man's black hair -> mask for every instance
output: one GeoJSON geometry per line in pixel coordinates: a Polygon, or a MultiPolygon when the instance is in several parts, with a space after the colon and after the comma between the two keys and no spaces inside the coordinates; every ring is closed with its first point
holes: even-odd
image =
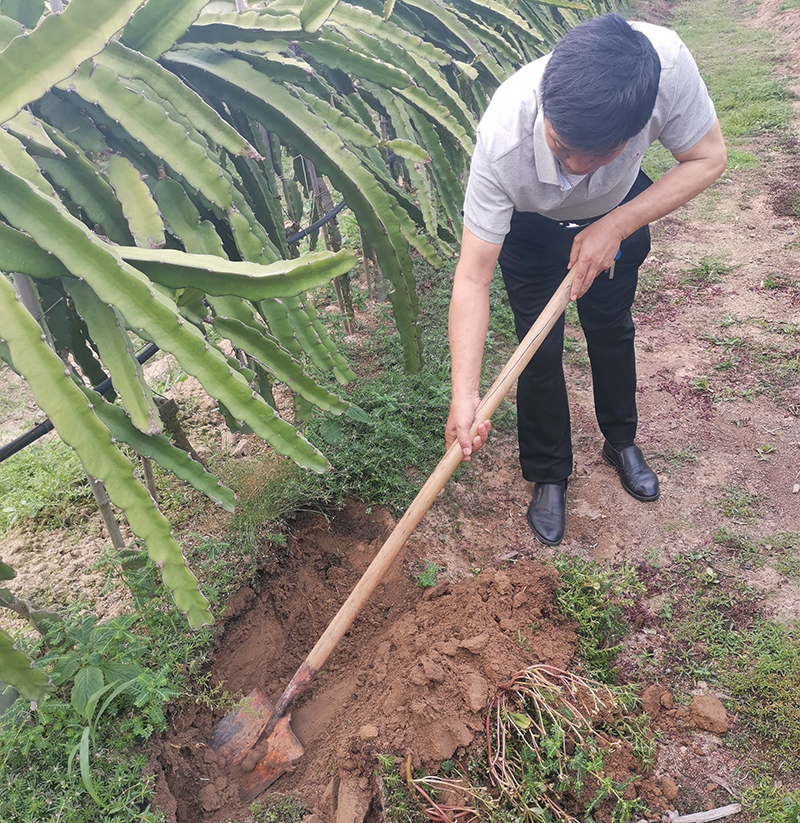
{"type": "Polygon", "coordinates": [[[661,69],[660,59],[649,39],[616,14],[608,14],[587,21],[572,29],[556,46],[544,71],[542,82],[542,98],[544,114],[559,137],[571,148],[598,156],[609,153],[630,139],[644,128],[652,113],[657,95],[661,69]]]}

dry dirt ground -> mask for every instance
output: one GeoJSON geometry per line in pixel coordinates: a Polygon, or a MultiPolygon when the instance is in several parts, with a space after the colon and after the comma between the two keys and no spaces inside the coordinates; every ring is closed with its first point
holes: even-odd
{"type": "MultiPolygon", "coordinates": [[[[763,164],[758,170],[729,172],[712,190],[653,227],[653,252],[644,272],[638,313],[639,443],[661,475],[662,496],[655,504],[640,504],[623,492],[613,471],[600,460],[601,437],[593,416],[590,379],[579,361],[568,365],[576,466],[569,488],[566,538],[559,551],[604,563],[667,570],[687,553],[702,556],[713,548],[720,528],[745,532],[753,541],[800,529],[800,390],[798,386],[800,221],[790,210],[800,188],[800,132],[774,146],[774,137],[752,143],[763,164]],[[690,271],[702,258],[715,258],[732,268],[714,282],[692,282],[690,271]],[[747,500],[753,518],[743,523],[722,514],[719,503],[732,494],[747,500]]],[[[540,661],[569,668],[578,646],[573,626],[559,614],[554,598],[558,580],[550,563],[554,551],[535,542],[524,521],[531,488],[519,475],[513,431],[498,433],[436,502],[363,612],[294,711],[292,726],[307,751],[296,769],[273,786],[273,791],[300,796],[314,812],[308,823],[379,823],[384,801],[374,778],[377,751],[412,758],[415,765],[431,769],[450,757],[463,760],[481,740],[482,712],[497,686],[519,669],[540,661]],[[425,557],[446,568],[436,589],[416,589],[409,573],[425,557]],[[539,630],[521,645],[516,638],[535,621],[539,630]]],[[[212,661],[211,678],[231,694],[261,687],[275,701],[394,525],[387,512],[353,503],[326,518],[305,513],[291,524],[285,568],[253,590],[243,589],[226,605],[224,634],[212,661]]],[[[658,665],[643,686],[644,706],[662,735],[655,767],[636,787],[657,812],[673,808],[684,814],[726,804],[744,788],[740,764],[718,735],[726,722],[734,729],[736,716],[706,717],[682,707],[702,684],[676,689],[680,673],[658,665]]],[[[217,823],[250,819],[206,741],[221,712],[184,704],[173,711],[170,730],[153,754],[161,807],[170,823],[217,823]]],[[[55,535],[39,536],[38,548],[22,535],[0,542],[0,555],[21,573],[17,583],[46,590],[48,570],[76,559],[76,570],[104,543],[99,527],[77,544],[66,545],[55,535]],[[58,563],[41,563],[44,550],[59,553],[58,563]]],[[[752,25],[777,31],[786,57],[782,67],[800,92],[800,9],[779,12],[779,0],[764,0],[752,25]]],[[[775,556],[748,573],[748,581],[767,593],[767,609],[777,621],[800,619],[800,587],[777,571],[775,556]]],[[[657,660],[664,593],[651,585],[641,603],[639,627],[626,640],[621,669],[646,652],[657,660]]],[[[123,606],[112,592],[98,607],[110,614],[123,606]]],[[[89,575],[79,585],[91,593],[98,582],[89,575]]],[[[714,572],[745,574],[735,563],[714,572]]],[[[13,421],[3,422],[4,441],[13,421]]]]}

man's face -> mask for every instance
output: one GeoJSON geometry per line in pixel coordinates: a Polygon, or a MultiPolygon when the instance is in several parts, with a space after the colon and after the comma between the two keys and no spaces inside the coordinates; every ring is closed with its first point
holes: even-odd
{"type": "Polygon", "coordinates": [[[561,139],[552,127],[549,121],[545,119],[544,135],[549,149],[559,163],[564,172],[575,175],[588,175],[601,167],[609,164],[619,156],[627,144],[627,140],[609,153],[600,155],[588,153],[584,151],[572,149],[566,142],[561,139]]]}

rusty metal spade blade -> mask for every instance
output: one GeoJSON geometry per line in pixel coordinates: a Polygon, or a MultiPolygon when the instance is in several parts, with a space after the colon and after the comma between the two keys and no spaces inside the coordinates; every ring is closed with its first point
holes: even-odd
{"type": "MultiPolygon", "coordinates": [[[[260,738],[273,715],[275,707],[258,686],[246,696],[235,710],[224,717],[215,727],[209,740],[209,744],[228,771],[235,770],[260,738]]],[[[242,803],[249,803],[285,773],[291,770],[304,753],[304,748],[290,727],[291,715],[287,714],[279,719],[269,736],[269,750],[251,772],[243,772],[239,777],[239,795],[242,803]]]]}
{"type": "MultiPolygon", "coordinates": [[[[274,707],[260,689],[255,689],[234,712],[222,719],[213,732],[209,744],[231,772],[239,772],[240,799],[246,803],[256,797],[283,774],[292,768],[305,751],[289,726],[291,707],[305,691],[351,625],[416,526],[463,459],[461,447],[457,441],[452,444],[335,616],[299,668],[274,707]]],[[[564,280],[477,408],[470,439],[475,437],[478,423],[490,418],[569,302],[571,285],[575,272],[573,268],[564,280]]]]}

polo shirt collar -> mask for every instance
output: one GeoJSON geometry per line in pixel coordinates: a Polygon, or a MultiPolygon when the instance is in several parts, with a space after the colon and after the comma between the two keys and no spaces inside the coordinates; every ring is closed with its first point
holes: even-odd
{"type": "Polygon", "coordinates": [[[550,151],[545,138],[545,120],[541,103],[537,108],[533,131],[533,137],[534,155],[537,177],[543,183],[561,186],[557,161],[550,151]]]}

